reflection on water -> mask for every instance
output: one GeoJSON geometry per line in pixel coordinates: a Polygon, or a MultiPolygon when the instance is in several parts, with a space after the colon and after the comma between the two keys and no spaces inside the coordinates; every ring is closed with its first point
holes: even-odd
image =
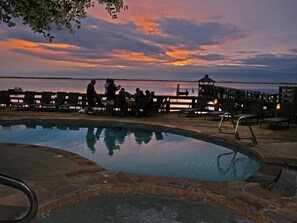
{"type": "Polygon", "coordinates": [[[148,130],[140,129],[135,130],[126,128],[118,127],[105,127],[107,128],[99,127],[98,128],[92,127],[88,127],[87,130],[86,140],[88,148],[93,153],[97,152],[96,151],[95,145],[98,140],[102,137],[104,138],[104,142],[106,147],[108,150],[108,155],[112,156],[114,154],[114,150],[120,150],[120,145],[124,143],[125,143],[125,138],[129,135],[133,133],[134,134],[135,142],[139,145],[144,144],[148,144],[152,138],[153,134],[155,134],[156,138],[156,140],[162,140],[164,139],[162,133],[162,132],[157,131],[153,132],[148,130]],[[102,131],[103,132],[105,133],[101,136],[102,131]]]}
{"type": "Polygon", "coordinates": [[[86,139],[87,145],[91,152],[94,153],[96,149],[95,148],[96,141],[100,139],[99,138],[103,129],[104,128],[97,128],[96,132],[93,131],[95,131],[94,129],[96,128],[92,127],[89,127],[87,131],[86,139]]]}
{"type": "Polygon", "coordinates": [[[237,179],[241,180],[249,177],[260,168],[260,162],[252,156],[226,147],[215,143],[168,132],[163,132],[156,129],[135,128],[130,126],[114,125],[99,125],[80,127],[76,125],[65,126],[60,123],[56,124],[51,124],[3,126],[0,129],[0,143],[21,143],[53,147],[79,154],[79,155],[95,162],[104,168],[110,171],[121,171],[129,173],[135,173],[159,176],[182,177],[186,178],[219,181],[227,181],[237,179]]]}
{"type": "Polygon", "coordinates": [[[225,174],[229,172],[230,172],[234,175],[232,176],[236,176],[236,164],[243,160],[244,162],[244,158],[241,157],[237,158],[236,157],[236,156],[238,152],[237,151],[233,151],[231,152],[220,154],[217,158],[217,165],[218,169],[221,173],[225,174]],[[226,159],[228,164],[226,165],[222,165],[222,158],[225,158],[223,157],[227,157],[226,159]]]}

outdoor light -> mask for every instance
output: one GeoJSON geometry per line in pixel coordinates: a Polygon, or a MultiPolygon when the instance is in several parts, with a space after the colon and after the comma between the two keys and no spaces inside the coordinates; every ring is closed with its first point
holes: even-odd
{"type": "Polygon", "coordinates": [[[276,106],[276,110],[280,110],[280,104],[279,102],[276,106]]]}
{"type": "Polygon", "coordinates": [[[213,105],[217,105],[218,103],[218,99],[214,99],[213,103],[215,104],[213,105]]]}
{"type": "Polygon", "coordinates": [[[167,97],[166,100],[168,103],[170,101],[170,97],[167,97]]]}

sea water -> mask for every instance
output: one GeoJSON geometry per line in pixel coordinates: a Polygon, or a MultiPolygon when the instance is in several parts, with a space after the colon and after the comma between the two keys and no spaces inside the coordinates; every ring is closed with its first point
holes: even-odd
{"type": "MultiPolygon", "coordinates": [[[[18,78],[0,77],[0,90],[5,90],[17,88],[20,88],[24,91],[50,91],[55,92],[59,91],[74,92],[85,93],[86,87],[91,80],[84,78],[75,78],[77,79],[69,78],[18,78]]],[[[188,81],[166,80],[138,80],[116,79],[115,82],[116,85],[120,85],[127,91],[132,94],[135,93],[135,89],[139,88],[144,91],[147,90],[154,91],[156,95],[176,95],[177,87],[179,84],[179,91],[188,91],[190,96],[198,96],[198,81],[188,81]]],[[[224,87],[242,89],[256,91],[261,91],[259,92],[274,94],[278,93],[279,84],[255,83],[245,83],[220,82],[216,82],[215,85],[224,87]]],[[[104,94],[104,87],[105,79],[97,79],[97,82],[95,86],[97,92],[104,94]]]]}

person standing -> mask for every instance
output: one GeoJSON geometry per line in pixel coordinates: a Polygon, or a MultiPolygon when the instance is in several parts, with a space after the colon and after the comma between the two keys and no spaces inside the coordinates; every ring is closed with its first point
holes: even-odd
{"type": "Polygon", "coordinates": [[[137,89],[136,87],[135,92],[133,96],[134,99],[136,99],[136,98],[139,94],[140,93],[140,89],[138,87],[137,89]]]}
{"type": "Polygon", "coordinates": [[[110,78],[107,78],[105,84],[104,83],[105,93],[105,97],[107,95],[108,91],[108,87],[110,82],[110,78]]]}
{"type": "Polygon", "coordinates": [[[111,115],[112,113],[112,111],[114,103],[115,95],[116,91],[118,91],[121,87],[121,85],[116,86],[113,79],[110,79],[109,82],[107,95],[106,102],[106,107],[107,113],[111,115]]]}
{"type": "Polygon", "coordinates": [[[95,89],[96,80],[94,79],[92,79],[88,85],[86,94],[88,106],[87,111],[88,114],[93,114],[93,108],[97,100],[98,104],[102,103],[100,97],[97,93],[95,89]]]}

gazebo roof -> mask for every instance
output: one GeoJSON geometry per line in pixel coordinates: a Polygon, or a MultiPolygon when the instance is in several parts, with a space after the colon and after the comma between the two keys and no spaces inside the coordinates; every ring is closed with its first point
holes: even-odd
{"type": "Polygon", "coordinates": [[[206,75],[201,79],[197,81],[200,82],[206,82],[211,83],[212,81],[212,83],[216,82],[212,79],[208,77],[210,76],[206,75]]]}

